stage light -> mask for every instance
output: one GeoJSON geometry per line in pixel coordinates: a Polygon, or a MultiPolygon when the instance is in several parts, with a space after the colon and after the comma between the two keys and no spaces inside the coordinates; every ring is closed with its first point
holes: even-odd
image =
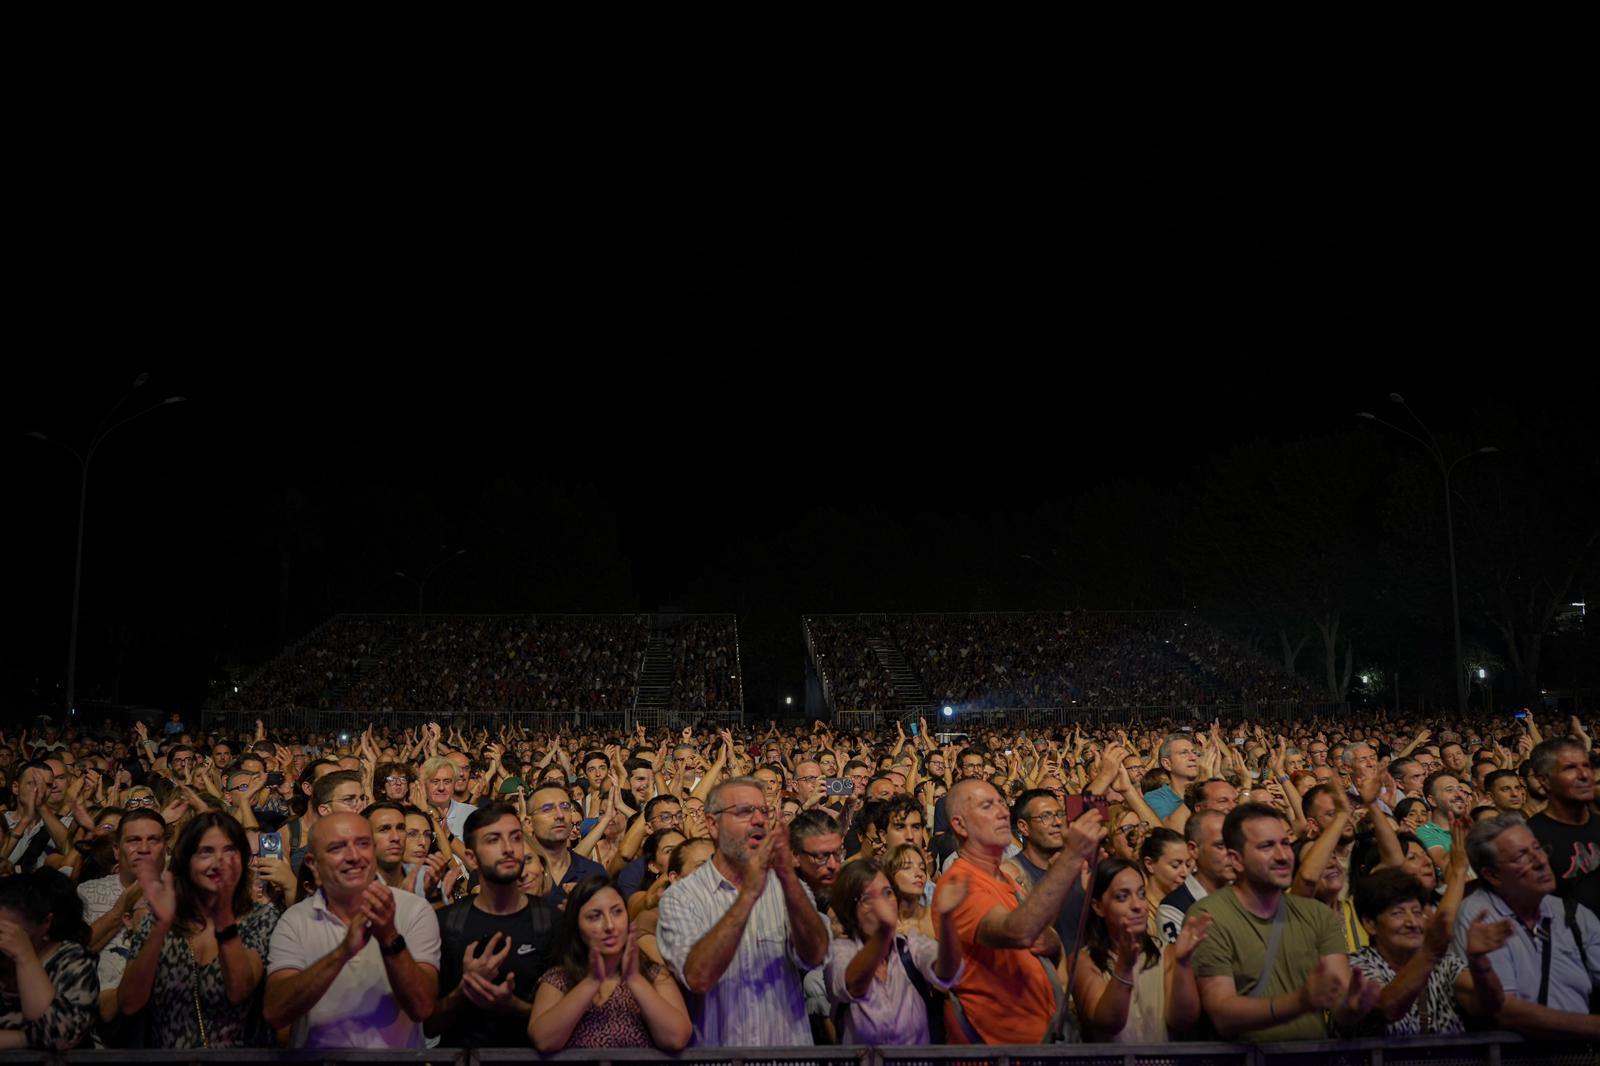
{"type": "Polygon", "coordinates": [[[1481,680],[1486,678],[1486,670],[1483,668],[1479,668],[1477,672],[1477,677],[1481,680]]]}
{"type": "Polygon", "coordinates": [[[946,718],[952,718],[954,714],[954,707],[947,705],[942,708],[942,715],[946,718]]]}

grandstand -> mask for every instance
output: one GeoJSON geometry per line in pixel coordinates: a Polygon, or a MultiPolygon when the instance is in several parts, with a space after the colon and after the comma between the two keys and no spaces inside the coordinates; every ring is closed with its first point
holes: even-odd
{"type": "Polygon", "coordinates": [[[547,614],[439,615],[340,614],[320,625],[225,695],[210,711],[270,717],[320,711],[319,717],[404,722],[410,719],[505,715],[540,716],[563,722],[594,724],[637,721],[653,727],[709,719],[728,722],[742,721],[743,695],[736,619],[730,615],[569,615],[547,614]]]}
{"type": "Polygon", "coordinates": [[[950,704],[965,713],[1038,712],[1047,717],[1072,708],[1083,714],[1138,711],[1154,713],[1227,711],[1284,712],[1320,699],[1314,688],[1267,658],[1251,653],[1194,615],[1184,612],[992,612],[806,616],[803,623],[811,676],[830,715],[905,716],[950,704]]]}

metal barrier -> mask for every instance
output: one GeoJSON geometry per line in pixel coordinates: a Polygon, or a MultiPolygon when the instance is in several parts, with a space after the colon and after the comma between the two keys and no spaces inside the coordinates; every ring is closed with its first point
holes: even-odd
{"type": "Polygon", "coordinates": [[[597,1064],[672,1063],[687,1066],[792,1066],[809,1063],[837,1066],[1046,1066],[1065,1062],[1078,1066],[1593,1066],[1600,1061],[1600,1049],[1580,1042],[1534,1043],[1505,1032],[1482,1032],[1446,1037],[1315,1041],[1258,1045],[1178,1042],[1146,1045],[1084,1044],[992,1046],[819,1047],[801,1048],[691,1048],[674,1055],[643,1048],[575,1049],[542,1056],[530,1049],[308,1050],[82,1050],[55,1055],[43,1052],[0,1052],[0,1063],[52,1063],[103,1066],[154,1063],[184,1064],[357,1063],[373,1066],[418,1066],[425,1065],[485,1066],[538,1061],[597,1064]]]}

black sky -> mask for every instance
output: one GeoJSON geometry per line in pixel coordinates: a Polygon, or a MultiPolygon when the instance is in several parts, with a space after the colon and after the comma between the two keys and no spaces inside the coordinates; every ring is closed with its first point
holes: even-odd
{"type": "Polygon", "coordinates": [[[1394,128],[1285,136],[1280,130],[1093,140],[1047,129],[814,132],[757,138],[741,130],[543,141],[534,167],[497,170],[493,151],[406,168],[349,152],[172,184],[148,176],[126,191],[77,200],[18,293],[32,337],[6,392],[19,634],[7,674],[14,700],[57,683],[64,659],[77,489],[71,460],[19,434],[33,428],[78,444],[138,371],[153,375],[138,397],[187,397],[114,437],[94,467],[85,568],[84,682],[134,702],[194,701],[219,662],[254,661],[336,609],[414,609],[414,591],[389,575],[468,548],[429,588],[440,609],[731,609],[758,634],[749,686],[765,699],[799,679],[798,612],[844,605],[870,609],[877,586],[794,590],[795,535],[832,517],[920,539],[907,554],[928,559],[923,605],[960,607],[1001,560],[1048,545],[1045,514],[1113,481],[1175,492],[1207,455],[1241,442],[1331,433],[1396,389],[1441,430],[1481,439],[1496,423],[1593,390],[1576,248],[1583,239],[1577,146],[1531,123],[1515,130],[1394,128]],[[283,539],[294,540],[286,617],[278,618],[283,539]]]}

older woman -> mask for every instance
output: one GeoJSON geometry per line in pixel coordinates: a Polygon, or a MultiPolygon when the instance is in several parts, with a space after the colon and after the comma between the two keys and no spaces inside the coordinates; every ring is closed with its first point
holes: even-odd
{"type": "Polygon", "coordinates": [[[546,1053],[569,1047],[651,1047],[674,1052],[686,1047],[694,1031],[682,996],[668,970],[640,956],[636,936],[631,932],[626,905],[608,877],[595,875],[578,882],[567,899],[555,949],[559,963],[540,978],[529,1020],[528,1034],[536,1049],[546,1053]]]}
{"type": "Polygon", "coordinates": [[[258,993],[261,987],[268,945],[279,914],[269,903],[253,904],[245,868],[248,845],[244,829],[230,814],[208,811],[193,818],[179,834],[169,870],[164,873],[150,865],[137,873],[151,912],[129,937],[132,956],[117,990],[121,1014],[132,1015],[150,1005],[151,1040],[155,1046],[177,1049],[247,1046],[262,1039],[252,1024],[259,1019],[258,993]]]}

